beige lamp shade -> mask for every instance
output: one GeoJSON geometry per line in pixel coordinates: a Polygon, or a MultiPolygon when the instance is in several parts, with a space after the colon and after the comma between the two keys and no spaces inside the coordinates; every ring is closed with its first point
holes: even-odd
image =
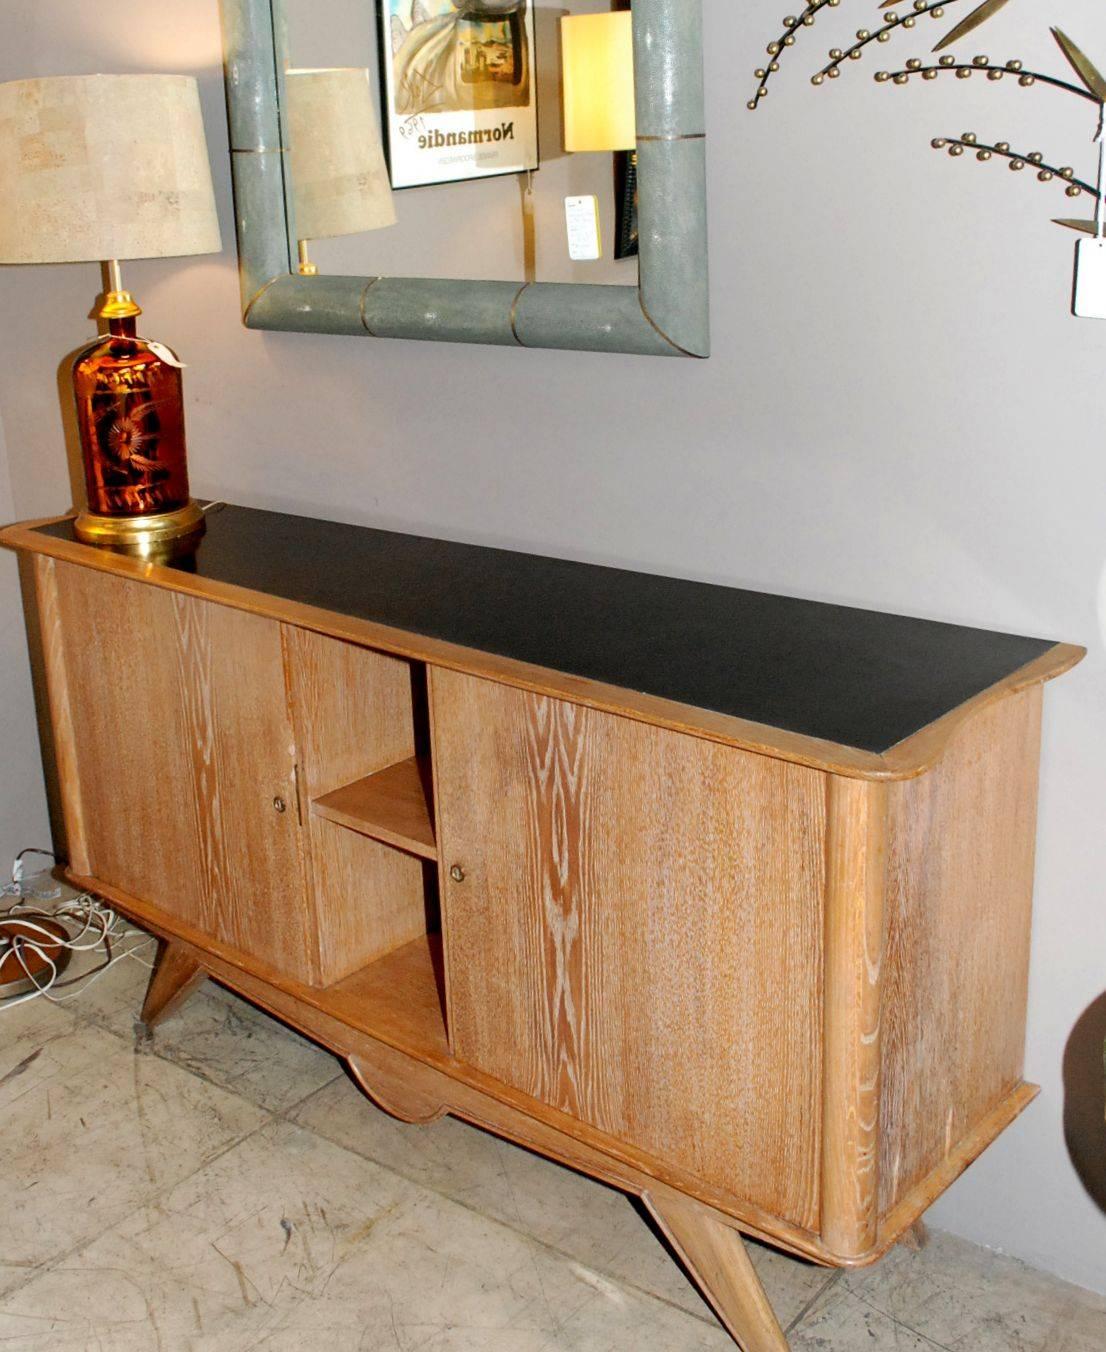
{"type": "Polygon", "coordinates": [[[619,151],[636,149],[636,126],[632,18],[629,10],[588,15],[566,16],[561,19],[565,139],[565,149],[569,152],[619,151]]]}
{"type": "Polygon", "coordinates": [[[182,75],[93,75],[22,80],[0,84],[0,263],[47,263],[178,256],[220,252],[221,243],[196,80],[182,75]]]}
{"type": "Polygon", "coordinates": [[[341,236],[379,229],[396,224],[396,213],[376,117],[370,73],[366,68],[287,70],[286,74],[286,98],[297,237],[304,240],[341,236]]]}

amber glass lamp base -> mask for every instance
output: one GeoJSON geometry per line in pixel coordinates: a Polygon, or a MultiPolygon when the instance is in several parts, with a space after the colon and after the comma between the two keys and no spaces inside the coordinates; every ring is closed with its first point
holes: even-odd
{"type": "Polygon", "coordinates": [[[181,364],[169,349],[137,336],[135,324],[141,310],[130,293],[121,289],[118,263],[109,263],[112,285],[98,314],[109,330],[79,353],[72,370],[87,494],[87,509],[75,520],[76,537],[87,543],[143,556],[176,554],[195,544],[204,529],[204,512],[190,496],[187,470],[181,364]]]}

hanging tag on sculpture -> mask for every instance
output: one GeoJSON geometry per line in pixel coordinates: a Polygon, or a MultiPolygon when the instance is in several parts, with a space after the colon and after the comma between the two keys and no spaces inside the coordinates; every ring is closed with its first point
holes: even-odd
{"type": "Polygon", "coordinates": [[[1106,319],[1106,239],[1094,237],[1078,240],[1076,247],[1076,268],[1073,311],[1076,317],[1106,319]]]}

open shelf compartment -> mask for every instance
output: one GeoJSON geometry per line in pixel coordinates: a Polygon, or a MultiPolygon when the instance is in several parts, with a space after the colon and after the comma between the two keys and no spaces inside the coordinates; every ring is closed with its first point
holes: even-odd
{"type": "Polygon", "coordinates": [[[441,934],[431,932],[387,954],[324,991],[311,992],[311,1001],[326,1013],[374,1037],[424,1059],[437,1060],[449,1055],[445,1007],[445,989],[441,934]]]}
{"type": "Polygon", "coordinates": [[[415,756],[314,799],[310,811],[315,815],[401,850],[431,861],[438,859],[431,807],[431,773],[428,758],[415,756]]]}

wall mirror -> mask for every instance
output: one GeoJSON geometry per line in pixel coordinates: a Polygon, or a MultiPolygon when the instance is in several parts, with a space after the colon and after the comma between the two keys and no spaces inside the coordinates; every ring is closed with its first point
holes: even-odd
{"type": "Polygon", "coordinates": [[[222,0],[227,92],[245,322],[254,328],[677,356],[706,356],[709,352],[701,0],[521,0],[222,0]]]}

